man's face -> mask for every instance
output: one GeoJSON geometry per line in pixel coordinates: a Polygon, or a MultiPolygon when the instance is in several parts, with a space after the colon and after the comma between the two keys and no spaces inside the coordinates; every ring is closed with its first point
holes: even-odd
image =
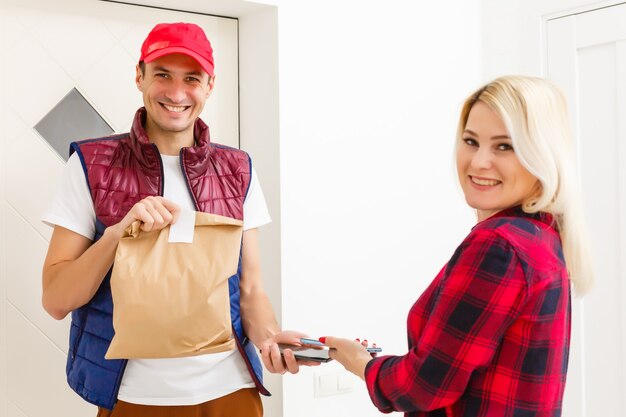
{"type": "Polygon", "coordinates": [[[193,134],[193,127],[196,119],[203,110],[205,103],[213,88],[213,81],[196,60],[184,54],[170,54],[145,64],[145,73],[137,65],[136,83],[138,88],[143,94],[144,105],[147,111],[146,129],[167,134],[188,132],[193,134]]]}

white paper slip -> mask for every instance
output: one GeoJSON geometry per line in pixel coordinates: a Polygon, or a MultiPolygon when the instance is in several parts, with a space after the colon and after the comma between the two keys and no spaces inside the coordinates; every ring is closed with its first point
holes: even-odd
{"type": "Polygon", "coordinates": [[[178,219],[175,224],[170,225],[168,242],[173,243],[192,243],[193,241],[195,224],[195,218],[196,212],[194,211],[182,209],[178,219]]]}

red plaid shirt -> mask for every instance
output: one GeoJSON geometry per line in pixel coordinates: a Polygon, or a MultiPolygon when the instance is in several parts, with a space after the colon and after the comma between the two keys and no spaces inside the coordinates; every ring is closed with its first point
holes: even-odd
{"type": "Polygon", "coordinates": [[[570,288],[559,236],[553,225],[553,217],[547,214],[527,214],[517,207],[499,213],[477,224],[458,248],[447,264],[413,306],[408,317],[409,352],[403,356],[383,356],[369,362],[365,373],[368,390],[374,404],[383,412],[401,411],[410,417],[560,417],[566,376],[570,336],[570,288]]]}

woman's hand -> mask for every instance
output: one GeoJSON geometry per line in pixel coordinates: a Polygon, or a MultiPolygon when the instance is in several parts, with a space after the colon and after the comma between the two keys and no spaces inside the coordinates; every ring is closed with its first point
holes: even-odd
{"type": "Polygon", "coordinates": [[[320,341],[331,348],[330,353],[331,358],[338,361],[345,369],[361,378],[365,381],[365,370],[367,363],[373,359],[373,355],[365,349],[368,345],[367,340],[361,341],[331,337],[321,337],[320,341]]]}

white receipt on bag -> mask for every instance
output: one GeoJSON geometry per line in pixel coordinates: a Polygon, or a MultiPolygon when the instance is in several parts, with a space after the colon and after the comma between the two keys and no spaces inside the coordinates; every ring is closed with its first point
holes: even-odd
{"type": "Polygon", "coordinates": [[[179,217],[175,224],[170,225],[168,243],[191,243],[193,242],[195,223],[195,211],[187,210],[182,209],[180,213],[179,217]]]}

